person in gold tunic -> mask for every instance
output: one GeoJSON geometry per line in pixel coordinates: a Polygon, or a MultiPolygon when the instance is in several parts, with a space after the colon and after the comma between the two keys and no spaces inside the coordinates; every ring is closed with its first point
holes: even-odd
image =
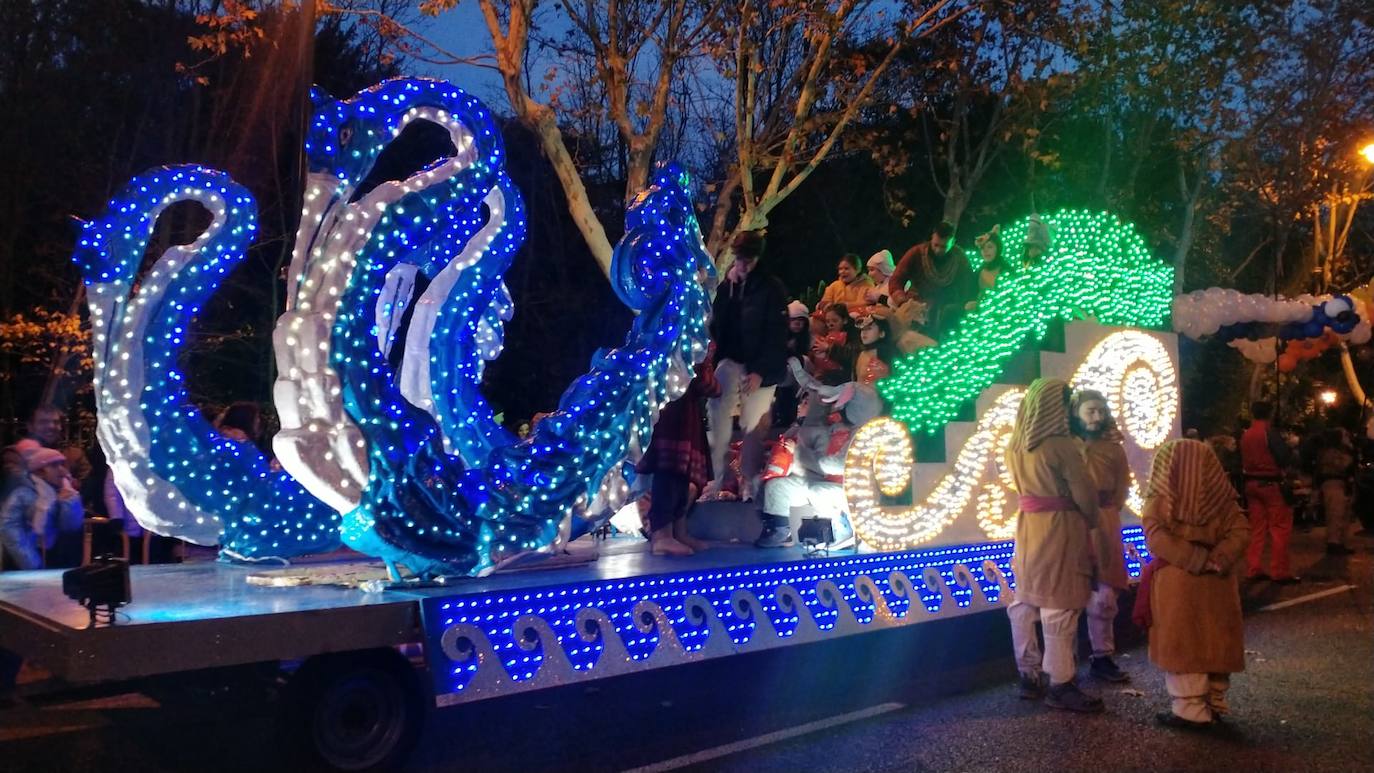
{"type": "Polygon", "coordinates": [[[1165,685],[1171,697],[1171,711],[1157,714],[1158,722],[1170,727],[1204,728],[1229,711],[1226,696],[1231,673],[1244,671],[1244,633],[1237,573],[1250,537],[1248,523],[1237,503],[1237,496],[1215,454],[1206,444],[1191,440],[1173,440],[1161,447],[1154,458],[1142,517],[1148,550],[1153,558],[1141,591],[1148,594],[1149,624],[1149,659],[1165,673],[1165,685]]]}
{"type": "Polygon", "coordinates": [[[1123,445],[1123,439],[1110,413],[1106,399],[1101,393],[1093,390],[1080,390],[1073,395],[1070,417],[1071,425],[1097,490],[1098,521],[1091,534],[1095,572],[1094,586],[1086,611],[1092,652],[1089,673],[1095,678],[1118,683],[1128,681],[1130,677],[1114,663],[1115,646],[1114,627],[1118,609],[1118,593],[1127,589],[1128,582],[1121,539],[1121,511],[1124,507],[1130,484],[1130,469],[1123,445]]]}
{"type": "Polygon", "coordinates": [[[1014,599],[1008,609],[1023,699],[1043,698],[1050,707],[1081,712],[1099,712],[1104,708],[1101,699],[1082,692],[1076,684],[1074,656],[1078,619],[1087,604],[1093,588],[1093,562],[1089,531],[1097,525],[1097,492],[1082,455],[1070,433],[1069,418],[1070,390],[1065,381],[1039,378],[1030,385],[1021,404],[1006,454],[1006,464],[1020,498],[1012,566],[1016,586],[1014,599]],[[1034,633],[1037,619],[1041,622],[1045,641],[1043,653],[1034,633]],[[1042,662],[1050,680],[1047,687],[1040,674],[1042,662]]]}

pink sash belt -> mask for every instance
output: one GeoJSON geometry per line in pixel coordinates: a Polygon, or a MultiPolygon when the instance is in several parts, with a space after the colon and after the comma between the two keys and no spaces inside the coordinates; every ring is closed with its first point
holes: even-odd
{"type": "Polygon", "coordinates": [[[1074,511],[1078,509],[1076,504],[1071,497],[1055,496],[1044,496],[1021,494],[1019,498],[1019,506],[1021,511],[1026,513],[1065,511],[1074,511]]]}

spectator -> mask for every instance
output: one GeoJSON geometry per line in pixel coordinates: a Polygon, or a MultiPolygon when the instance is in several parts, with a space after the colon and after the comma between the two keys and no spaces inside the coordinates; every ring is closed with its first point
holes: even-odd
{"type": "Polygon", "coordinates": [[[869,306],[887,306],[889,301],[888,288],[889,280],[895,269],[892,253],[886,248],[870,256],[866,264],[873,286],[865,292],[864,303],[869,306]]]}
{"type": "Polygon", "coordinates": [[[865,304],[868,291],[874,288],[873,280],[866,274],[862,273],[859,257],[853,253],[846,253],[841,258],[837,266],[837,279],[827,286],[817,306],[817,310],[823,311],[838,303],[851,307],[858,307],[865,304]]]}
{"type": "Polygon", "coordinates": [[[1288,550],[1293,524],[1293,511],[1284,498],[1282,487],[1286,470],[1292,467],[1292,456],[1288,444],[1271,425],[1272,405],[1265,401],[1256,401],[1251,406],[1252,422],[1240,439],[1241,462],[1250,529],[1250,539],[1247,557],[1247,579],[1258,580],[1269,577],[1282,585],[1300,581],[1291,571],[1288,550]],[[1270,574],[1266,575],[1263,569],[1262,560],[1266,538],[1270,541],[1270,574]]]}
{"type": "Polygon", "coordinates": [[[1130,679],[1114,662],[1115,648],[1114,628],[1118,610],[1117,596],[1129,586],[1124,563],[1120,517],[1130,486],[1130,470],[1121,435],[1109,410],[1105,396],[1095,390],[1080,390],[1074,394],[1070,408],[1070,425],[1079,441],[1086,465],[1097,489],[1098,521],[1092,532],[1092,544],[1095,570],[1092,594],[1086,608],[1089,638],[1092,651],[1089,671],[1092,676],[1108,682],[1124,682],[1130,679]]]}
{"type": "Polygon", "coordinates": [[[1032,382],[1020,406],[1006,454],[1006,468],[1010,471],[1019,499],[1012,567],[1016,581],[1015,598],[1007,609],[1020,678],[1020,694],[1023,699],[1040,699],[1053,708],[1082,712],[1102,712],[1102,699],[1083,693],[1075,683],[1075,657],[1078,621],[1092,594],[1093,563],[1090,532],[1098,523],[1097,495],[1091,475],[1069,431],[1070,390],[1064,381],[1040,378],[1032,382]],[[1045,640],[1043,654],[1035,632],[1035,622],[1041,623],[1045,640]],[[1041,676],[1042,663],[1049,676],[1048,688],[1041,676]]]}
{"type": "Polygon", "coordinates": [[[1171,698],[1171,711],[1155,715],[1163,726],[1203,729],[1230,710],[1226,698],[1231,673],[1244,671],[1243,624],[1236,572],[1249,536],[1245,519],[1236,503],[1236,496],[1214,454],[1202,443],[1186,439],[1170,441],[1161,447],[1154,458],[1142,516],[1147,546],[1153,557],[1141,590],[1143,605],[1148,611],[1149,658],[1165,675],[1165,684],[1171,698]]]}
{"type": "Polygon", "coordinates": [[[1315,469],[1325,518],[1327,555],[1348,555],[1351,551],[1347,545],[1350,522],[1350,492],[1355,472],[1355,459],[1349,437],[1344,429],[1334,428],[1326,432],[1325,446],[1318,455],[1315,469]]]}
{"type": "Polygon", "coordinates": [[[122,520],[124,532],[132,541],[143,536],[143,528],[134,516],[129,512],[115,483],[114,473],[111,468],[106,474],[103,487],[103,501],[107,517],[113,520],[122,520]]]}
{"type": "Polygon", "coordinates": [[[261,438],[261,409],[255,402],[239,401],[233,403],[224,409],[214,423],[215,428],[224,436],[237,442],[257,444],[261,438]]]}
{"type": "Polygon", "coordinates": [[[803,402],[805,415],[800,426],[786,434],[781,442],[781,456],[776,455],[765,477],[760,517],[764,528],[756,546],[766,548],[784,547],[794,543],[789,514],[793,507],[810,503],[818,516],[831,520],[834,539],[828,547],[838,549],[854,545],[854,532],[846,516],[847,505],[843,489],[843,471],[848,445],[856,428],[878,416],[882,404],[872,387],[850,383],[840,387],[829,387],[816,383],[806,376],[794,359],[793,374],[805,387],[803,402]]]}
{"type": "Polygon", "coordinates": [[[935,227],[928,241],[911,248],[899,261],[889,281],[889,295],[899,306],[914,296],[929,305],[925,332],[938,341],[956,325],[965,310],[965,305],[977,298],[977,279],[962,249],[953,244],[956,229],[949,222],[941,222],[935,227]],[[908,291],[908,281],[913,286],[908,291]]]}
{"type": "Polygon", "coordinates": [[[720,386],[715,378],[713,361],[714,351],[708,351],[706,359],[696,366],[695,375],[682,396],[666,405],[660,413],[648,448],[636,468],[638,473],[652,475],[651,501],[647,516],[651,552],[655,555],[686,556],[704,548],[706,544],[690,536],[687,521],[688,513],[713,475],[703,407],[704,400],[720,395],[720,386]]]}
{"type": "Polygon", "coordinates": [[[733,427],[731,418],[737,411],[744,436],[741,451],[740,497],[751,499],[753,479],[762,465],[762,443],[771,428],[771,407],[775,388],[786,372],[785,357],[788,326],[786,292],[780,280],[758,268],[767,243],[759,232],[748,231],[738,234],[732,244],[734,260],[714,300],[710,330],[717,347],[716,374],[722,394],[708,403],[713,478],[704,496],[717,495],[722,487],[733,427]]]}
{"type": "Polygon", "coordinates": [[[72,485],[65,455],[53,448],[29,448],[23,459],[26,473],[0,504],[0,547],[4,550],[6,563],[21,569],[41,569],[44,563],[39,548],[52,549],[64,533],[81,535],[83,513],[78,493],[72,485]]]}
{"type": "MultiPolygon", "coordinates": [[[[25,439],[42,447],[62,451],[68,460],[69,468],[76,481],[82,481],[91,471],[91,466],[84,452],[78,447],[64,447],[62,423],[64,412],[52,404],[41,404],[34,408],[26,425],[25,439]]],[[[4,497],[13,486],[20,485],[28,475],[21,452],[17,444],[5,448],[0,454],[0,462],[3,466],[4,480],[0,485],[0,500],[4,497]]]]}
{"type": "Polygon", "coordinates": [[[1237,441],[1236,437],[1230,434],[1218,434],[1210,437],[1205,441],[1217,457],[1233,486],[1238,491],[1243,488],[1237,441]]]}

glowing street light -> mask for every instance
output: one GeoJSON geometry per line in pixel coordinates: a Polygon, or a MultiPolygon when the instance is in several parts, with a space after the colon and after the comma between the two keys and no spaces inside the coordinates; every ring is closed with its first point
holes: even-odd
{"type": "Polygon", "coordinates": [[[1359,152],[1369,164],[1374,164],[1374,142],[1370,142],[1370,143],[1361,148],[1359,152]]]}
{"type": "Polygon", "coordinates": [[[1329,407],[1334,405],[1337,402],[1338,396],[1336,391],[1332,389],[1323,389],[1318,396],[1322,404],[1329,407]]]}

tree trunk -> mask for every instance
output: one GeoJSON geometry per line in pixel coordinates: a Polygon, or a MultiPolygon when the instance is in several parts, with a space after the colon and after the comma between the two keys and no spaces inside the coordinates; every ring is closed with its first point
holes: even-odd
{"type": "Polygon", "coordinates": [[[1185,172],[1180,161],[1179,174],[1179,182],[1185,206],[1184,217],[1176,247],[1173,261],[1174,273],[1173,292],[1175,296],[1182,294],[1188,257],[1195,237],[1197,207],[1205,177],[1205,169],[1200,169],[1196,180],[1190,191],[1187,185],[1185,172]]]}
{"type": "Polygon", "coordinates": [[[588,194],[572,157],[565,145],[552,110],[546,106],[527,100],[524,121],[538,136],[542,147],[554,169],[566,196],[569,212],[597,262],[605,275],[609,277],[613,250],[604,229],[592,207],[588,194]]]}
{"type": "Polygon", "coordinates": [[[971,190],[964,187],[958,173],[951,174],[951,181],[945,199],[941,218],[957,227],[961,219],[963,213],[967,208],[971,195],[971,190]]]}

